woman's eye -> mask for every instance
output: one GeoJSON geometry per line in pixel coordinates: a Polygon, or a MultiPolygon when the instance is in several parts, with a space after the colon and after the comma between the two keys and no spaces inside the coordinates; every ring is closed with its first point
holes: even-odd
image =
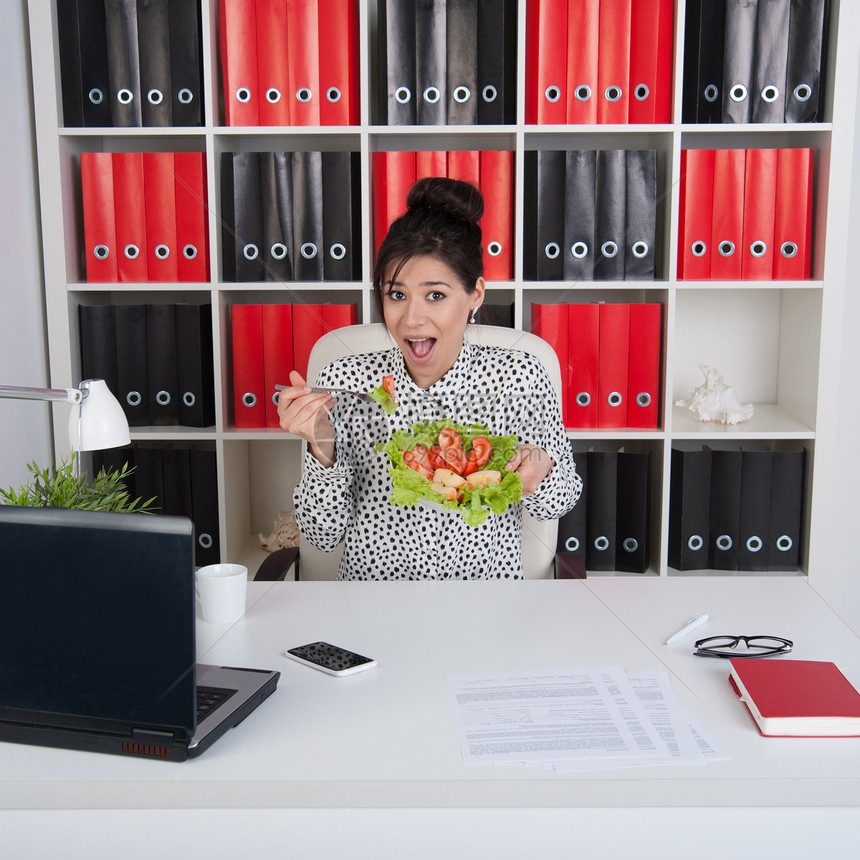
{"type": "Polygon", "coordinates": [[[399,301],[403,299],[404,295],[401,291],[390,289],[387,294],[387,297],[391,300],[395,301],[399,301]]]}
{"type": "Polygon", "coordinates": [[[447,296],[445,293],[438,291],[433,291],[428,296],[431,301],[438,301],[443,299],[447,296]]]}

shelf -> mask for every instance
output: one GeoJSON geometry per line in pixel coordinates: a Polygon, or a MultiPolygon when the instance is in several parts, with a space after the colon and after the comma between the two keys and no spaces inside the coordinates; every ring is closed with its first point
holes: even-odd
{"type": "MultiPolygon", "coordinates": [[[[839,400],[838,363],[843,293],[855,273],[848,268],[855,237],[848,235],[858,61],[853,47],[860,37],[860,12],[854,3],[831,1],[829,44],[841,48],[828,51],[823,110],[827,122],[804,124],[745,124],[537,125],[524,123],[525,75],[517,75],[517,123],[494,125],[382,126],[367,120],[377,116],[376,48],[377,0],[359,0],[359,38],[362,122],[354,126],[234,127],[221,125],[216,0],[202,1],[205,126],[150,128],[64,128],[62,124],[53,3],[29,0],[51,378],[52,386],[69,387],[80,366],[77,305],[191,301],[213,305],[216,424],[210,428],[134,427],[131,439],[141,445],[194,443],[216,450],[222,558],[256,568],[266,555],[258,546],[257,532],[268,533],[280,510],[290,510],[292,490],[299,476],[301,440],[275,429],[237,429],[229,425],[232,408],[230,304],[333,300],[358,304],[359,322],[377,321],[370,278],[374,253],[372,155],[378,151],[503,149],[514,152],[514,278],[487,283],[490,303],[512,303],[517,326],[530,327],[531,303],[658,302],[663,306],[662,425],[655,429],[567,429],[575,451],[627,449],[652,452],[652,559],[647,576],[746,575],[727,571],[673,571],[666,563],[671,448],[703,445],[790,448],[800,445],[817,455],[807,457],[807,497],[801,570],[813,580],[829,577],[826,520],[828,483],[838,465],[826,457],[835,429],[833,414],[839,400]],[[220,159],[221,152],[340,150],[360,152],[361,281],[227,283],[221,280],[220,159]],[[796,281],[685,281],[677,279],[680,154],[683,149],[768,148],[811,147],[816,153],[812,279],[796,281]],[[540,149],[657,149],[658,157],[656,281],[523,281],[524,165],[528,152],[540,149]],[[205,151],[207,164],[211,283],[91,283],[84,281],[79,163],[81,151],[205,151]],[[701,363],[718,369],[743,402],[755,404],[754,418],[735,427],[699,422],[676,402],[702,383],[701,363]]],[[[672,118],[681,117],[684,0],[677,0],[672,118]]],[[[329,574],[338,557],[314,553],[307,569],[329,574]]],[[[526,14],[520,4],[517,69],[524,70],[526,14]]]]}

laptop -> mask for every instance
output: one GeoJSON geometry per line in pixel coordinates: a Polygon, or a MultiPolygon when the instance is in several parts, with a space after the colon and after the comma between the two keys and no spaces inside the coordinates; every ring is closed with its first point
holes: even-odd
{"type": "Polygon", "coordinates": [[[187,517],[8,506],[0,505],[0,740],[175,761],[198,756],[274,692],[281,674],[276,671],[196,664],[193,524],[187,517]]]}

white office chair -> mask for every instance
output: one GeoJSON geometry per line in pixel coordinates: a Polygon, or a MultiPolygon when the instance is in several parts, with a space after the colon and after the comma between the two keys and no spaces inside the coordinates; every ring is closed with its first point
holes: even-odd
{"type": "MultiPolygon", "coordinates": [[[[539,521],[524,511],[522,555],[526,578],[535,579],[584,577],[584,571],[571,556],[565,555],[559,564],[556,558],[557,520],[539,521]]],[[[383,324],[360,324],[337,329],[321,337],[314,346],[309,358],[307,379],[315,381],[320,370],[335,359],[346,355],[359,354],[388,350],[395,345],[383,324]]],[[[534,355],[546,369],[560,402],[562,389],[560,367],[556,353],[546,341],[528,332],[505,327],[470,325],[466,333],[467,340],[477,344],[514,348],[534,355]]],[[[300,545],[300,579],[335,579],[341,550],[323,554],[302,537],[300,545]]]]}

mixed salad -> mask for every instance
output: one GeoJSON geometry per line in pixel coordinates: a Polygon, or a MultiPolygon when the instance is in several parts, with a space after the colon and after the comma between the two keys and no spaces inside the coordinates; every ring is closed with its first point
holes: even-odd
{"type": "Polygon", "coordinates": [[[395,398],[394,379],[393,375],[388,375],[383,378],[381,385],[368,392],[371,399],[378,403],[389,416],[396,411],[397,405],[395,398]]]}
{"type": "Polygon", "coordinates": [[[477,526],[485,522],[491,513],[499,514],[521,499],[522,483],[519,473],[505,470],[505,466],[516,450],[517,435],[495,436],[484,426],[464,426],[445,420],[436,422],[420,422],[412,425],[411,430],[396,430],[388,442],[376,444],[375,450],[387,453],[391,464],[388,470],[393,482],[390,504],[405,506],[416,505],[424,501],[436,503],[449,510],[458,510],[466,524],[477,526]]]}

